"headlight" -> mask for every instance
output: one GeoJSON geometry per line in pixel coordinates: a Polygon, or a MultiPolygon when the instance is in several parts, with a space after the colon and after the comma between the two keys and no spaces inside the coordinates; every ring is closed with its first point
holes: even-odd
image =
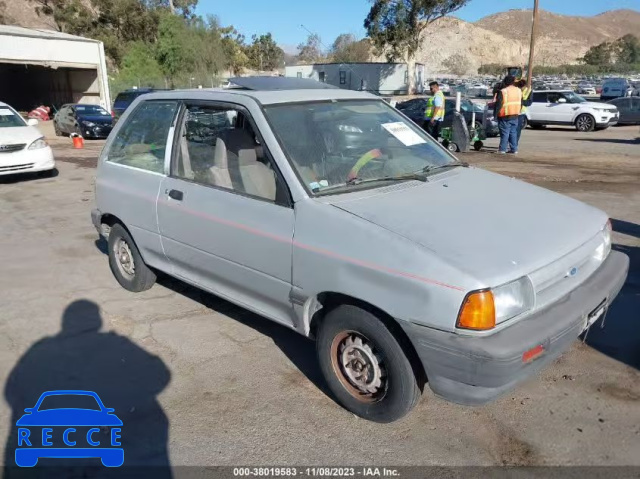
{"type": "Polygon", "coordinates": [[[521,278],[493,289],[473,292],[467,295],[458,316],[457,327],[474,330],[488,330],[505,321],[532,309],[535,301],[535,295],[531,281],[526,277],[521,278]]]}
{"type": "Polygon", "coordinates": [[[28,149],[31,150],[44,148],[48,146],[48,144],[44,139],[43,137],[37,139],[29,145],[28,149]]]}
{"type": "Polygon", "coordinates": [[[612,227],[609,219],[606,224],[602,231],[603,237],[603,242],[596,249],[593,256],[597,261],[601,262],[605,260],[608,256],[611,251],[612,240],[611,239],[612,227]]]}
{"type": "Polygon", "coordinates": [[[93,127],[97,125],[93,122],[89,121],[84,121],[86,122],[82,122],[82,125],[86,127],[92,128],[93,127]]]}
{"type": "Polygon", "coordinates": [[[494,300],[496,316],[496,323],[500,323],[516,316],[533,308],[534,302],[534,295],[533,286],[530,280],[526,276],[522,278],[493,289],[494,300]]]}

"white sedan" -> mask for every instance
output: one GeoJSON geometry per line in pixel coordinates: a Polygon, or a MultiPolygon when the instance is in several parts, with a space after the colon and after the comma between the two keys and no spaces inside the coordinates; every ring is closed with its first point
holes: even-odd
{"type": "Polygon", "coordinates": [[[24,120],[15,110],[5,103],[0,102],[0,175],[6,175],[16,173],[49,171],[55,169],[55,163],[52,151],[41,132],[35,126],[39,122],[34,119],[24,120]]]}

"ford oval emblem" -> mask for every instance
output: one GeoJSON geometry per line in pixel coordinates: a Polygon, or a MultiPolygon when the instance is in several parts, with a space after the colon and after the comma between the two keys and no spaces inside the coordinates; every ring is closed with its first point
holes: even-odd
{"type": "Polygon", "coordinates": [[[572,277],[576,275],[578,271],[578,268],[574,267],[568,272],[567,276],[570,277],[572,277]]]}

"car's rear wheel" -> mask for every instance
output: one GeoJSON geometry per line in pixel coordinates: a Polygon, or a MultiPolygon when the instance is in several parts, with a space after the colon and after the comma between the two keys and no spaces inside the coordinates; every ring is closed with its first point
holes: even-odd
{"type": "Polygon", "coordinates": [[[377,422],[385,423],[394,421],[406,415],[415,405],[419,399],[421,392],[411,364],[397,339],[379,318],[371,313],[353,305],[341,305],[329,312],[320,325],[317,340],[317,353],[321,369],[329,388],[339,403],[348,410],[361,417],[377,422]]]}
{"type": "Polygon", "coordinates": [[[594,117],[588,114],[582,114],[577,117],[575,122],[575,126],[578,131],[583,132],[589,132],[594,130],[595,126],[595,121],[594,117]]]}
{"type": "Polygon", "coordinates": [[[129,233],[122,225],[116,223],[111,228],[108,241],[109,264],[113,274],[122,287],[132,292],[139,292],[144,291],[152,287],[156,280],[156,275],[144,262],[136,245],[129,233]]]}

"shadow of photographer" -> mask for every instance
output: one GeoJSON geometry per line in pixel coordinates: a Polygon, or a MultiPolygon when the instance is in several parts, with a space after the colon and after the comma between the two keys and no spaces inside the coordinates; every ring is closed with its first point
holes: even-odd
{"type": "MultiPolygon", "coordinates": [[[[70,304],[63,313],[61,329],[58,334],[39,340],[21,357],[11,372],[5,386],[5,398],[12,411],[10,432],[5,447],[4,477],[122,477],[128,471],[137,470],[134,476],[141,477],[153,469],[153,477],[172,478],[167,447],[169,421],[156,397],[168,384],[172,375],[161,359],[147,352],[128,339],[113,332],[100,332],[102,321],[98,305],[88,300],[79,300],[70,304]],[[25,408],[34,407],[42,392],[55,390],[82,390],[96,392],[106,407],[115,409],[114,413],[122,421],[121,446],[124,451],[124,468],[105,468],[98,459],[40,459],[34,468],[20,468],[16,466],[15,453],[18,443],[18,431],[15,423],[24,413],[25,408]]],[[[34,435],[33,447],[41,447],[38,429],[34,435]]]]}

